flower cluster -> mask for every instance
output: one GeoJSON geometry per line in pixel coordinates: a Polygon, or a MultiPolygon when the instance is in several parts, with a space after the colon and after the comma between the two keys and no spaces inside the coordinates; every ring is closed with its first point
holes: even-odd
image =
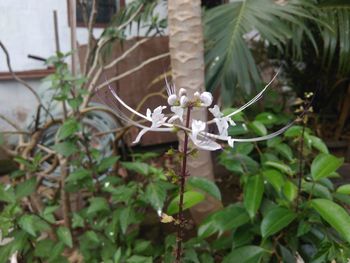
{"type": "Polygon", "coordinates": [[[200,149],[212,151],[223,148],[217,141],[226,142],[229,146],[233,147],[235,142],[248,142],[266,140],[278,135],[282,133],[292,125],[292,123],[272,134],[260,137],[250,138],[234,138],[228,135],[228,130],[230,126],[236,125],[231,117],[240,112],[260,99],[265,91],[275,78],[276,76],[266,86],[263,90],[247,103],[238,109],[228,115],[224,115],[217,104],[212,107],[213,101],[213,97],[211,93],[206,91],[201,93],[196,92],[191,99],[187,94],[186,90],[182,88],[177,91],[174,85],[169,84],[166,80],[166,87],[168,95],[167,101],[172,113],[169,117],[162,112],[169,106],[159,106],[152,111],[147,109],[146,115],[136,111],[126,104],[115,92],[110,86],[109,88],[112,94],[121,105],[134,114],[146,121],[150,123],[150,126],[145,126],[131,120],[124,116],[121,116],[123,119],[141,128],[141,130],[133,143],[138,143],[142,137],[146,132],[153,131],[166,132],[180,130],[187,132],[194,145],[200,149]],[[213,119],[206,122],[200,120],[192,119],[190,127],[184,126],[184,118],[185,110],[194,108],[195,107],[203,107],[208,108],[209,112],[213,115],[213,119]],[[212,123],[215,123],[217,128],[217,134],[207,132],[207,126],[212,123]]]}

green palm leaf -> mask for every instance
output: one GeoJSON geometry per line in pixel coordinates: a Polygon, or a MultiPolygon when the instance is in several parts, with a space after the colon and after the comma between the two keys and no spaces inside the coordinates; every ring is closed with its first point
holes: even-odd
{"type": "Polygon", "coordinates": [[[289,1],[284,5],[280,5],[271,0],[236,0],[231,3],[219,6],[208,11],[205,16],[205,25],[206,51],[205,55],[207,67],[207,72],[206,76],[207,88],[212,91],[220,84],[223,97],[226,103],[231,103],[232,91],[238,86],[244,91],[249,94],[252,89],[262,84],[258,68],[248,44],[247,38],[247,34],[255,31],[264,40],[271,44],[281,48],[283,44],[293,37],[293,33],[291,25],[302,27],[304,31],[308,31],[303,22],[302,18],[311,17],[308,10],[298,1],[289,1]]]}
{"type": "Polygon", "coordinates": [[[330,67],[337,58],[338,64],[338,72],[342,75],[347,75],[350,71],[350,2],[346,0],[324,0],[319,3],[317,12],[319,19],[328,26],[321,26],[321,34],[323,41],[323,54],[322,58],[325,65],[330,67]]]}

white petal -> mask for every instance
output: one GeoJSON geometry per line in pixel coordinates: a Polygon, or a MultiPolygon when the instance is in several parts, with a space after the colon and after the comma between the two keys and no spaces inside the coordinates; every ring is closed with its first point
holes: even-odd
{"type": "Polygon", "coordinates": [[[211,93],[209,92],[204,92],[200,95],[200,99],[203,104],[203,106],[207,107],[211,105],[213,101],[213,97],[211,93]]]}
{"type": "Polygon", "coordinates": [[[177,101],[177,96],[175,94],[171,94],[168,98],[167,101],[170,106],[176,105],[175,104],[177,101]]]}
{"type": "Polygon", "coordinates": [[[234,146],[234,139],[230,137],[228,139],[228,145],[233,148],[234,146]]]}
{"type": "Polygon", "coordinates": [[[133,140],[133,144],[139,143],[140,140],[143,135],[150,130],[149,128],[145,128],[141,130],[134,141],[133,140]]]}
{"type": "Polygon", "coordinates": [[[180,98],[181,97],[186,95],[187,93],[186,89],[182,88],[180,88],[179,93],[180,98]]]}
{"type": "Polygon", "coordinates": [[[189,101],[187,97],[188,96],[182,95],[184,96],[181,96],[180,100],[180,104],[182,107],[186,107],[189,101]]]}
{"type": "Polygon", "coordinates": [[[206,138],[203,140],[197,140],[199,139],[192,137],[194,136],[190,136],[192,141],[193,141],[194,145],[198,147],[198,148],[203,150],[214,151],[222,148],[221,145],[212,140],[206,138]]]}

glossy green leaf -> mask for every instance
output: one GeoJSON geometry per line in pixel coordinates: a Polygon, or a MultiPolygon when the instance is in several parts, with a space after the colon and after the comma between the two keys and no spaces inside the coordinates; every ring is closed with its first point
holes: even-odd
{"type": "Polygon", "coordinates": [[[273,113],[269,112],[263,112],[259,114],[255,117],[255,120],[260,122],[265,125],[271,125],[276,123],[277,122],[277,118],[276,117],[273,113]]]}
{"type": "Polygon", "coordinates": [[[256,246],[245,246],[238,248],[234,249],[226,256],[222,262],[223,263],[232,263],[236,262],[243,263],[254,263],[259,262],[265,251],[263,248],[256,246]]]}
{"type": "Polygon", "coordinates": [[[258,121],[254,121],[250,123],[249,122],[248,126],[253,132],[259,136],[263,136],[267,135],[267,130],[264,124],[258,121]]]}
{"type": "Polygon", "coordinates": [[[318,197],[327,199],[332,200],[332,196],[328,188],[320,184],[316,183],[307,182],[303,181],[302,184],[302,190],[308,193],[313,195],[314,197],[318,197]]]}
{"type": "Polygon", "coordinates": [[[282,172],[281,174],[278,170],[272,169],[267,169],[269,170],[264,170],[263,173],[264,178],[272,185],[277,192],[280,192],[285,183],[285,177],[284,179],[282,172]]]}
{"type": "Polygon", "coordinates": [[[292,150],[289,145],[282,143],[280,144],[278,144],[273,147],[279,154],[285,158],[290,161],[293,160],[293,154],[292,150]]]}
{"type": "Polygon", "coordinates": [[[291,202],[297,197],[297,194],[298,190],[296,185],[292,182],[288,180],[287,180],[283,188],[283,193],[286,198],[291,202]]]}
{"type": "MultiPolygon", "coordinates": [[[[192,207],[197,204],[201,202],[205,199],[205,196],[201,193],[194,191],[188,191],[184,193],[184,197],[183,202],[184,200],[183,210],[185,210],[192,207]]],[[[170,203],[167,210],[167,214],[172,215],[178,212],[179,210],[179,196],[178,196],[174,198],[170,203]]]]}
{"type": "Polygon", "coordinates": [[[350,242],[350,217],[346,210],[334,202],[326,199],[315,199],[310,202],[311,206],[319,213],[322,218],[326,221],[348,242],[350,242]]]}
{"type": "Polygon", "coordinates": [[[261,225],[261,233],[264,239],[278,232],[289,225],[296,217],[296,214],[288,209],[283,207],[276,207],[268,212],[266,216],[264,217],[262,222],[261,225]]]}
{"type": "Polygon", "coordinates": [[[279,161],[266,161],[264,164],[267,166],[272,167],[279,170],[284,173],[285,173],[289,175],[293,175],[293,172],[291,168],[287,165],[279,161]]]}
{"type": "Polygon", "coordinates": [[[57,235],[60,241],[61,241],[66,245],[71,248],[72,248],[73,244],[72,237],[70,230],[67,227],[61,226],[57,229],[57,235]]]}
{"type": "Polygon", "coordinates": [[[342,194],[350,195],[350,184],[344,184],[346,185],[342,185],[337,188],[336,192],[342,194]]]}
{"type": "Polygon", "coordinates": [[[227,231],[235,229],[249,222],[250,219],[249,216],[244,208],[236,205],[231,205],[227,207],[214,213],[202,222],[198,229],[198,236],[202,238],[206,238],[218,232],[221,234],[227,231]]]}
{"type": "Polygon", "coordinates": [[[325,154],[329,153],[328,149],[325,143],[319,138],[315,136],[311,135],[308,137],[310,138],[312,147],[316,148],[318,150],[322,153],[327,153],[325,154]]]}
{"type": "Polygon", "coordinates": [[[187,182],[188,185],[194,187],[203,191],[214,197],[219,200],[221,200],[221,194],[219,189],[215,183],[207,179],[200,177],[190,176],[187,182]]]}
{"type": "Polygon", "coordinates": [[[339,158],[336,157],[330,154],[324,154],[322,153],[317,156],[313,161],[311,165],[311,175],[316,181],[322,178],[328,177],[329,176],[339,168],[343,163],[343,159],[339,158]]]}
{"type": "Polygon", "coordinates": [[[247,182],[244,187],[244,205],[250,217],[253,218],[255,215],[260,206],[263,195],[264,189],[264,185],[262,176],[258,175],[254,175],[256,176],[251,176],[249,177],[247,182]]]}
{"type": "Polygon", "coordinates": [[[157,210],[157,211],[162,209],[166,198],[166,190],[161,184],[154,182],[153,183],[149,183],[146,188],[146,197],[155,210],[157,210]]]}

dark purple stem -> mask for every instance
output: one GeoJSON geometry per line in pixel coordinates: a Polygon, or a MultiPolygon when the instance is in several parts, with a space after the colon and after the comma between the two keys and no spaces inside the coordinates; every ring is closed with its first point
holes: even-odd
{"type": "MultiPolygon", "coordinates": [[[[183,150],[182,154],[183,154],[181,174],[180,180],[179,205],[178,219],[177,236],[176,242],[177,246],[176,251],[176,263],[181,263],[182,251],[183,231],[185,222],[183,214],[183,204],[184,198],[185,184],[187,172],[187,163],[188,141],[188,135],[186,131],[185,133],[183,150]]],[[[186,128],[189,128],[191,107],[188,107],[187,111],[186,122],[186,128]]]]}

